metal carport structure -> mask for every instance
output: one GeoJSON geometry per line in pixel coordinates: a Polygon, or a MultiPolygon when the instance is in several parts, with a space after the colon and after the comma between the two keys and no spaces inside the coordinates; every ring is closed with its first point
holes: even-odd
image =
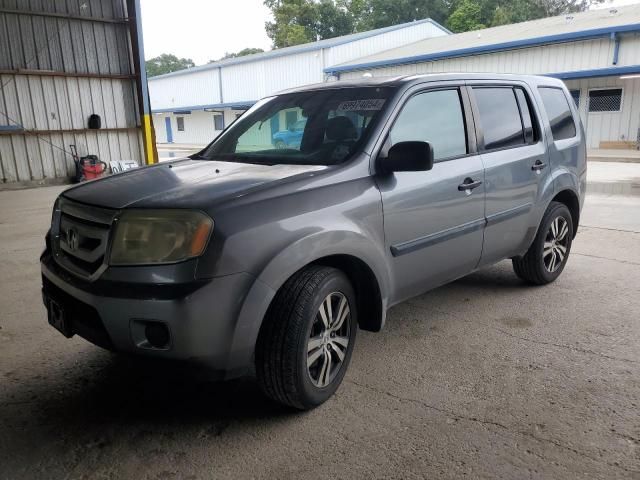
{"type": "Polygon", "coordinates": [[[65,182],[73,173],[75,168],[69,149],[70,144],[76,144],[80,155],[94,154],[107,163],[114,160],[134,160],[140,164],[153,162],[155,158],[153,136],[150,123],[140,17],[139,0],[0,0],[0,187],[65,182]],[[101,129],[88,129],[88,117],[94,114],[101,116],[101,129]]]}

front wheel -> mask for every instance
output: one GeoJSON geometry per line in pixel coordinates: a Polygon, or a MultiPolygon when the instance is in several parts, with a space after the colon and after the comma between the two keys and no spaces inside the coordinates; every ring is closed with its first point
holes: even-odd
{"type": "Polygon", "coordinates": [[[277,142],[276,140],[275,147],[277,149],[285,149],[287,148],[287,144],[283,141],[282,140],[278,140],[277,142]]]}
{"type": "Polygon", "coordinates": [[[335,268],[320,266],[309,266],[294,274],[281,288],[272,302],[261,329],[256,348],[256,371],[259,384],[267,396],[280,403],[303,410],[314,408],[327,400],[338,388],[346,372],[352,353],[357,330],[357,316],[354,291],[346,275],[335,268]]]}
{"type": "Polygon", "coordinates": [[[568,259],[572,244],[573,234],[573,225],[571,213],[564,203],[552,202],[545,212],[536,236],[531,246],[524,256],[512,259],[514,270],[518,277],[533,284],[541,285],[553,282],[562,272],[568,259]]]}

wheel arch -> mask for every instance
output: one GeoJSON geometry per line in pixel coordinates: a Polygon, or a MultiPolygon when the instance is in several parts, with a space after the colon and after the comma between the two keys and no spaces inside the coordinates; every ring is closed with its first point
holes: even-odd
{"type": "Polygon", "coordinates": [[[569,210],[571,214],[573,227],[573,237],[575,238],[578,229],[580,214],[580,206],[579,199],[577,195],[573,190],[569,189],[564,189],[559,192],[555,195],[551,201],[559,202],[565,205],[569,210]]]}
{"type": "Polygon", "coordinates": [[[243,369],[252,363],[256,342],[266,314],[277,293],[290,277],[300,270],[310,265],[324,265],[336,268],[344,272],[353,284],[358,301],[359,325],[364,330],[379,331],[385,324],[390,279],[385,275],[387,271],[384,256],[376,246],[374,241],[362,234],[343,230],[309,236],[292,243],[273,258],[268,263],[255,278],[254,282],[244,298],[240,300],[242,305],[234,326],[227,365],[227,371],[243,369]]]}
{"type": "Polygon", "coordinates": [[[379,283],[373,271],[368,264],[359,258],[352,255],[342,254],[336,254],[320,258],[310,263],[311,264],[333,267],[343,272],[349,279],[356,293],[356,297],[359,327],[364,330],[376,332],[381,330],[384,322],[383,313],[383,302],[379,283]]]}

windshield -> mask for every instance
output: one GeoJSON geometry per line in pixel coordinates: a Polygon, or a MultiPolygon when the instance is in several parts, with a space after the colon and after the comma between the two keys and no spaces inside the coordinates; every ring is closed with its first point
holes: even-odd
{"type": "Polygon", "coordinates": [[[264,99],[253,107],[200,154],[194,157],[199,159],[254,163],[278,164],[330,165],[344,162],[360,148],[379,119],[394,89],[386,87],[364,87],[320,90],[287,94],[264,99]]]}

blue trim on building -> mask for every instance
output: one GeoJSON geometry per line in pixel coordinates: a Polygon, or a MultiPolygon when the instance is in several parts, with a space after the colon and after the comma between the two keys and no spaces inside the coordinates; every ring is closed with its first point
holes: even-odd
{"type": "Polygon", "coordinates": [[[171,118],[169,117],[165,117],[165,121],[166,137],[167,143],[173,143],[173,135],[171,122],[171,118]]]}
{"type": "Polygon", "coordinates": [[[222,67],[243,63],[258,61],[292,55],[334,47],[369,38],[378,35],[422,24],[429,23],[448,34],[453,33],[434,20],[428,18],[425,19],[368,31],[349,35],[296,46],[282,48],[256,54],[239,57],[190,68],[157,76],[151,78],[152,81],[159,79],[191,73],[211,70],[222,67]]]}
{"type": "Polygon", "coordinates": [[[0,125],[0,131],[17,132],[25,130],[23,126],[19,124],[14,124],[16,125],[0,125]]]}
{"type": "Polygon", "coordinates": [[[620,44],[621,40],[619,35],[615,32],[611,33],[611,38],[614,42],[614,49],[612,63],[613,65],[617,65],[619,58],[619,54],[620,44]]]}
{"type": "Polygon", "coordinates": [[[537,37],[526,39],[452,50],[428,54],[356,64],[324,68],[324,72],[328,74],[335,74],[340,72],[360,70],[426,62],[473,55],[498,52],[502,51],[543,45],[553,43],[561,43],[605,37],[615,34],[640,32],[640,23],[585,30],[574,32],[537,37]]]}
{"type": "Polygon", "coordinates": [[[597,69],[578,71],[565,72],[544,74],[544,76],[547,76],[564,80],[589,78],[626,75],[640,73],[640,65],[631,65],[633,66],[618,67],[614,67],[597,69]]]}
{"type": "Polygon", "coordinates": [[[152,110],[152,113],[172,113],[188,111],[209,109],[220,108],[243,109],[247,109],[257,102],[257,100],[252,100],[250,101],[236,102],[224,103],[201,105],[178,107],[171,108],[157,109],[152,110]]]}

